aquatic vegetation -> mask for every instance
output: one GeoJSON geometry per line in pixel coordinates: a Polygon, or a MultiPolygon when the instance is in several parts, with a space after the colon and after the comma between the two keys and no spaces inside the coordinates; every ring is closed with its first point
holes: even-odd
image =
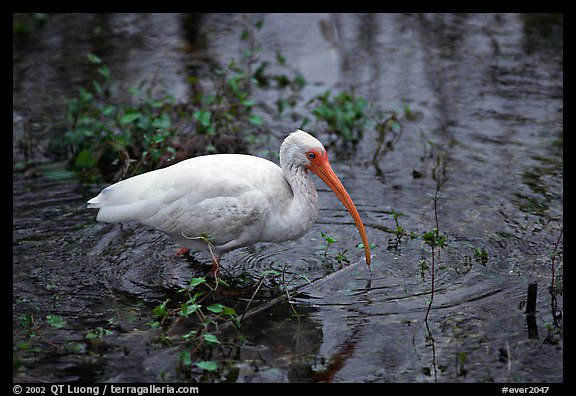
{"type": "MultiPolygon", "coordinates": [[[[207,81],[201,81],[196,75],[188,78],[192,93],[187,103],[178,103],[171,93],[156,90],[153,82],[143,81],[136,87],[130,87],[124,92],[119,92],[111,69],[96,54],[87,54],[86,59],[96,70],[96,77],[85,87],[79,88],[77,97],[68,99],[65,121],[66,129],[60,133],[55,133],[48,147],[54,158],[67,158],[71,167],[89,181],[96,181],[101,175],[105,180],[114,181],[139,173],[159,168],[187,157],[223,152],[246,152],[249,145],[256,140],[254,128],[264,128],[264,109],[280,117],[290,108],[294,108],[299,100],[299,92],[307,84],[302,75],[294,70],[269,75],[266,71],[271,62],[257,59],[258,47],[253,42],[239,62],[232,58],[225,67],[213,69],[207,81]],[[253,99],[254,88],[275,90],[278,94],[277,109],[272,110],[253,99]]],[[[277,53],[276,60],[281,67],[288,68],[286,61],[281,53],[277,53]]]]}
{"type": "Polygon", "coordinates": [[[115,180],[139,171],[153,169],[173,160],[176,154],[173,141],[176,131],[173,121],[179,110],[173,97],[167,93],[157,98],[150,86],[143,83],[138,87],[128,90],[134,100],[134,104],[117,104],[116,92],[112,90],[112,72],[97,55],[87,54],[87,60],[96,67],[98,74],[89,87],[79,89],[79,97],[68,99],[66,117],[67,130],[60,134],[55,134],[50,143],[50,150],[54,155],[67,157],[72,168],[79,172],[88,180],[95,180],[98,176],[96,169],[107,179],[115,180]]]}
{"type": "MultiPolygon", "coordinates": [[[[262,21],[257,21],[243,30],[239,41],[245,45],[239,60],[232,59],[223,67],[214,67],[207,77],[190,76],[187,80],[191,93],[186,103],[177,103],[174,96],[155,87],[154,81],[143,81],[136,87],[121,89],[121,84],[113,79],[113,72],[99,56],[90,53],[85,57],[94,70],[93,77],[87,85],[78,89],[78,97],[68,98],[65,119],[65,128],[53,134],[48,149],[54,158],[68,160],[70,167],[81,175],[85,181],[95,181],[102,178],[108,181],[117,181],[136,174],[166,166],[185,158],[199,155],[226,152],[247,152],[250,146],[258,141],[259,132],[267,129],[268,115],[277,120],[289,115],[294,121],[301,120],[301,128],[314,116],[318,128],[337,138],[335,142],[346,146],[349,142],[355,146],[369,129],[374,129],[379,136],[372,163],[377,163],[386,151],[392,149],[402,135],[403,125],[394,111],[385,112],[372,108],[368,100],[354,92],[342,92],[334,94],[329,90],[310,99],[304,108],[310,113],[303,113],[296,110],[302,98],[300,93],[308,83],[300,72],[291,66],[283,54],[277,50],[274,60],[261,59],[257,32],[262,28],[262,21]],[[275,107],[255,99],[255,90],[270,91],[276,94],[275,107]]],[[[414,120],[418,114],[406,106],[404,113],[407,120],[414,120]]]]}
{"type": "MultiPolygon", "coordinates": [[[[435,291],[436,257],[437,250],[446,247],[446,235],[440,233],[438,214],[438,207],[437,203],[440,198],[440,190],[446,181],[446,178],[437,183],[436,190],[433,195],[429,194],[432,198],[434,212],[435,226],[432,230],[424,232],[421,237],[424,244],[429,246],[431,251],[431,264],[429,269],[431,277],[430,284],[431,284],[430,297],[429,297],[424,321],[427,332],[427,341],[431,348],[432,352],[432,360],[431,364],[434,374],[434,380],[437,381],[438,372],[436,358],[436,349],[435,340],[430,329],[428,321],[431,308],[433,303],[435,291]]],[[[423,258],[420,262],[420,267],[423,268],[423,258]]]]}
{"type": "MultiPolygon", "coordinates": [[[[322,254],[324,258],[328,258],[328,251],[333,244],[337,242],[335,238],[321,231],[321,236],[326,242],[326,246],[325,246],[322,254]]],[[[333,254],[333,257],[339,265],[345,264],[343,263],[349,264],[350,262],[346,255],[347,249],[333,254]]],[[[373,248],[373,244],[371,242],[370,247],[373,248]]]]}
{"type": "Polygon", "coordinates": [[[404,231],[404,227],[399,224],[399,220],[398,220],[401,216],[405,216],[403,212],[398,212],[393,208],[392,207],[389,216],[389,218],[393,219],[395,223],[396,228],[395,229],[395,234],[398,241],[400,241],[401,237],[407,235],[405,229],[404,231]]]}
{"type": "Polygon", "coordinates": [[[483,248],[477,247],[476,246],[472,248],[475,260],[484,265],[487,263],[488,259],[488,255],[487,251],[483,248]]]}
{"type": "Polygon", "coordinates": [[[310,101],[312,103],[318,102],[319,103],[311,112],[317,120],[326,123],[326,129],[330,135],[334,134],[346,142],[357,142],[362,139],[365,130],[369,125],[369,119],[366,112],[368,102],[365,98],[354,93],[342,92],[333,96],[331,91],[326,91],[325,93],[317,96],[310,101]]]}
{"type": "Polygon", "coordinates": [[[326,242],[327,243],[323,252],[323,256],[326,257],[328,250],[331,246],[331,245],[335,243],[336,241],[333,237],[323,232],[321,232],[321,236],[326,242]]]}
{"type": "Polygon", "coordinates": [[[220,348],[226,343],[231,342],[220,338],[218,334],[219,328],[224,323],[230,325],[236,332],[237,337],[240,326],[240,319],[235,309],[219,302],[208,304],[208,299],[212,293],[216,291],[219,284],[226,286],[225,282],[221,279],[217,280],[215,285],[211,286],[204,277],[195,277],[190,279],[187,286],[177,291],[185,297],[183,302],[173,308],[168,307],[172,299],[167,299],[152,309],[152,313],[156,319],[150,323],[150,327],[163,329],[162,335],[157,338],[160,344],[171,345],[182,344],[182,349],[178,355],[178,365],[175,369],[179,375],[189,376],[193,375],[192,369],[195,367],[211,373],[220,369],[220,365],[217,361],[208,359],[212,354],[212,348],[220,348]],[[194,323],[193,329],[178,337],[168,335],[168,326],[184,321],[194,323]]]}
{"type": "Polygon", "coordinates": [[[67,156],[73,168],[92,180],[98,177],[96,170],[106,179],[116,180],[138,173],[162,167],[180,158],[224,151],[244,151],[246,146],[242,132],[247,125],[262,125],[262,118],[253,112],[254,103],[250,98],[250,92],[240,88],[251,77],[241,73],[239,66],[232,60],[225,69],[214,70],[215,90],[204,86],[195,78],[189,79],[195,93],[190,103],[178,104],[173,96],[167,93],[156,93],[152,84],[143,81],[139,86],[127,89],[132,98],[131,104],[119,104],[118,93],[112,90],[112,72],[96,55],[88,54],[87,59],[97,67],[99,77],[92,81],[91,87],[79,89],[79,97],[68,100],[66,120],[68,128],[65,133],[55,135],[50,144],[52,153],[67,156]]]}
{"type": "Polygon", "coordinates": [[[111,335],[114,333],[112,331],[101,326],[99,326],[88,332],[85,336],[86,340],[90,340],[97,339],[102,340],[104,336],[111,335]]]}
{"type": "Polygon", "coordinates": [[[66,322],[61,316],[52,314],[51,315],[47,315],[45,318],[46,323],[50,326],[55,329],[59,329],[65,326],[66,326],[66,322]]]}

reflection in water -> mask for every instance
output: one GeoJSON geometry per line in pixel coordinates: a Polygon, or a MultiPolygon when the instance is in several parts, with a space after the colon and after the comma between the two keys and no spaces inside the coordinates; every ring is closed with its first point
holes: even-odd
{"type": "Polygon", "coordinates": [[[242,331],[246,336],[246,341],[241,349],[238,357],[239,373],[239,381],[244,382],[309,382],[318,364],[315,358],[322,340],[322,334],[317,322],[311,319],[310,315],[316,310],[312,307],[298,306],[295,313],[288,303],[282,302],[259,312],[248,319],[242,327],[242,331]]]}
{"type": "Polygon", "coordinates": [[[551,257],[551,283],[549,290],[551,297],[551,313],[553,321],[554,329],[557,333],[562,334],[562,309],[559,309],[558,306],[557,295],[563,295],[563,282],[560,283],[560,285],[556,285],[556,258],[560,256],[558,251],[560,243],[563,239],[563,227],[559,224],[560,231],[553,248],[552,252],[550,253],[551,257]]]}
{"type": "Polygon", "coordinates": [[[437,124],[435,131],[442,137],[443,145],[448,145],[451,140],[455,138],[454,128],[459,127],[457,120],[461,118],[459,111],[460,98],[464,96],[463,87],[460,83],[465,74],[471,70],[461,70],[467,66],[463,52],[470,48],[470,44],[464,42],[468,37],[464,32],[467,16],[459,14],[434,14],[420,15],[412,20],[419,32],[421,48],[424,54],[423,59],[424,75],[427,80],[434,99],[434,118],[437,124]]]}
{"type": "Polygon", "coordinates": [[[538,333],[538,329],[536,321],[536,304],[538,288],[538,283],[533,282],[528,285],[528,288],[525,312],[526,316],[528,331],[528,338],[533,339],[539,339],[538,333]]]}
{"type": "Polygon", "coordinates": [[[433,370],[434,376],[434,382],[437,382],[438,378],[438,373],[436,359],[436,351],[435,340],[430,329],[428,321],[426,317],[425,322],[427,334],[427,339],[431,348],[431,365],[433,370]]]}

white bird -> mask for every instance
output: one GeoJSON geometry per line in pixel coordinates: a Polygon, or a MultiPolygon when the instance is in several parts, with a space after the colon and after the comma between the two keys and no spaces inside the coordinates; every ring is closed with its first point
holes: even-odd
{"type": "Polygon", "coordinates": [[[221,255],[234,249],[251,245],[257,242],[279,242],[296,239],[302,236],[312,227],[319,213],[318,194],[308,172],[312,172],[321,178],[339,198],[351,215],[359,231],[365,251],[366,263],[370,265],[370,249],[365,229],[359,214],[352,200],[331,167],[324,146],[315,138],[302,130],[297,130],[285,138],[280,148],[280,166],[268,160],[254,156],[238,154],[219,154],[194,157],[165,168],[152,171],[135,176],[107,187],[97,196],[88,201],[88,208],[98,208],[97,221],[111,223],[135,221],[164,232],[185,247],[180,251],[210,249],[213,258],[212,273],[216,276],[219,271],[221,255]]]}

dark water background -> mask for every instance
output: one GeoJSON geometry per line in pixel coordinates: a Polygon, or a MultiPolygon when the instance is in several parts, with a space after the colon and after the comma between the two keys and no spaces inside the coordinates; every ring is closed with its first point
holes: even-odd
{"type": "MultiPolygon", "coordinates": [[[[551,293],[551,255],[563,222],[563,56],[562,19],[560,15],[518,14],[213,14],[187,16],[176,14],[54,14],[33,28],[28,38],[13,48],[13,328],[15,381],[103,381],[362,382],[563,382],[562,256],[556,257],[556,293],[551,293]],[[189,75],[205,76],[210,68],[241,56],[238,36],[257,19],[264,22],[259,33],[263,58],[273,59],[277,50],[310,82],[301,93],[304,101],[328,89],[353,89],[376,107],[401,112],[408,106],[414,113],[393,150],[375,158],[377,133],[367,130],[354,155],[332,156],[331,163],[356,203],[374,247],[372,273],[364,266],[355,225],[335,196],[318,181],[321,209],[318,223],[299,241],[242,249],[225,255],[222,262],[229,285],[218,298],[243,312],[263,271],[272,268],[290,275],[293,305],[279,298],[282,284],[266,283],[251,305],[265,308],[244,318],[241,341],[212,355],[224,368],[215,373],[183,376],[176,371],[181,345],[157,346],[158,329],[149,328],[152,308],[175,293],[190,277],[206,274],[210,257],[200,253],[194,259],[172,258],[178,246],[162,234],[137,225],[103,225],[95,222],[95,213],[84,206],[105,184],[85,185],[75,178],[52,177],[63,166],[46,155],[47,140],[61,121],[66,99],[90,79],[84,55],[96,51],[112,69],[114,80],[131,87],[151,78],[181,101],[187,101],[189,75]],[[419,238],[396,241],[390,209],[405,213],[399,220],[404,229],[420,233],[436,227],[431,195],[445,176],[438,207],[439,227],[449,241],[436,263],[434,302],[425,322],[431,285],[430,270],[421,270],[423,261],[430,266],[431,251],[419,238]],[[528,283],[538,283],[536,317],[524,315],[528,283]],[[61,330],[40,325],[47,315],[59,315],[67,323],[61,330]],[[97,341],[86,340],[86,334],[99,326],[113,332],[97,341]],[[23,319],[33,316],[42,331],[31,338],[23,319]],[[337,240],[325,258],[321,231],[337,240]],[[487,263],[473,259],[473,246],[487,250],[487,263]],[[333,256],[345,250],[351,264],[342,266],[333,256]],[[25,160],[33,160],[34,167],[22,167],[25,160]]],[[[253,147],[254,156],[275,152],[285,135],[300,125],[284,118],[265,131],[271,138],[266,146],[253,147]]],[[[328,143],[328,133],[312,122],[308,127],[328,143]]]]}

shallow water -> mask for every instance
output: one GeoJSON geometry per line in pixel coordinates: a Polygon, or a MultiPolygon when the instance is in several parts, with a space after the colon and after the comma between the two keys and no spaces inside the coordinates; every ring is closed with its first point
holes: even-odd
{"type": "MultiPolygon", "coordinates": [[[[81,381],[384,382],[563,382],[562,294],[551,295],[551,256],[563,222],[563,79],[562,24],[560,17],[506,14],[344,14],[262,15],[208,14],[187,19],[177,15],[51,15],[29,44],[14,47],[13,326],[15,381],[81,381]],[[178,246],[161,234],[137,225],[108,225],[95,223],[95,212],[85,208],[85,201],[99,192],[103,185],[85,186],[75,179],[55,180],[43,151],[46,126],[52,125],[67,96],[89,76],[79,64],[85,53],[102,48],[116,79],[130,85],[151,77],[183,101],[187,94],[186,73],[204,74],[210,65],[223,64],[242,53],[237,41],[243,28],[262,18],[262,57],[272,59],[277,49],[311,82],[301,94],[306,99],[327,89],[353,87],[374,106],[402,113],[407,105],[419,116],[404,122],[404,132],[393,149],[374,159],[376,132],[367,130],[354,155],[339,153],[334,145],[331,163],[357,205],[374,248],[371,271],[366,267],[354,223],[336,197],[316,179],[322,207],[318,222],[301,240],[274,245],[262,244],[226,254],[223,259],[223,278],[230,284],[211,297],[247,314],[241,327],[242,339],[214,350],[209,358],[220,361],[222,369],[212,374],[194,370],[188,375],[177,372],[183,342],[159,346],[160,329],[151,329],[152,309],[167,298],[178,299],[177,291],[192,277],[208,274],[210,255],[174,258],[178,246]],[[399,221],[406,231],[421,234],[437,226],[432,198],[439,181],[446,177],[437,205],[439,231],[447,235],[448,246],[435,259],[435,291],[429,315],[431,251],[420,239],[396,239],[390,211],[404,212],[399,221]],[[524,314],[528,283],[538,283],[537,312],[533,318],[524,314]],[[268,277],[250,304],[258,282],[269,268],[285,273],[285,279],[268,277]],[[67,324],[58,330],[42,323],[47,315],[60,315],[67,324]],[[100,326],[113,332],[99,340],[86,340],[86,334],[100,326]],[[325,257],[321,231],[337,239],[325,257]],[[484,264],[473,257],[473,247],[486,249],[489,258],[484,264]],[[31,337],[22,317],[33,316],[38,330],[31,337]],[[32,157],[38,165],[22,172],[20,162],[32,157]],[[339,263],[334,256],[344,250],[350,263],[339,263]],[[281,298],[287,285],[292,305],[281,298]],[[25,157],[21,142],[28,143],[25,157]]],[[[270,145],[253,154],[276,150],[284,135],[299,126],[287,119],[278,120],[270,145]]],[[[185,321],[173,324],[168,333],[181,335],[189,326],[185,321]]],[[[331,140],[322,126],[313,122],[307,127],[318,132],[321,141],[331,140]]],[[[562,258],[556,258],[556,287],[562,284],[562,258]]],[[[222,340],[230,335],[229,326],[222,325],[222,340]]]]}

